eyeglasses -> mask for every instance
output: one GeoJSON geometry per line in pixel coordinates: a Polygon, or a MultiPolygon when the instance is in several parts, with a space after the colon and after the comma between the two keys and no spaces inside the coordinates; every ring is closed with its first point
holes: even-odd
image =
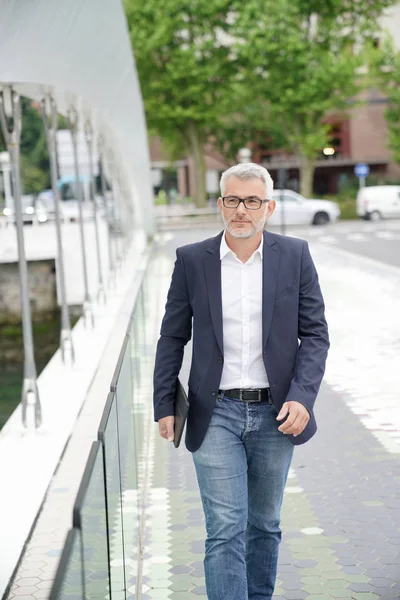
{"type": "Polygon", "coordinates": [[[224,207],[234,209],[238,207],[240,203],[243,203],[246,209],[251,210],[257,210],[261,207],[263,203],[269,202],[269,199],[261,199],[256,196],[251,196],[244,198],[240,198],[236,196],[227,196],[222,198],[222,200],[224,207]]]}

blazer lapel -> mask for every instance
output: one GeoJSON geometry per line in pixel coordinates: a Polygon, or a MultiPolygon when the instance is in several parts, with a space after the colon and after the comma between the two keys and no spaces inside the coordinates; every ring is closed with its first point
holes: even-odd
{"type": "Polygon", "coordinates": [[[263,336],[263,348],[265,347],[269,334],[272,320],[275,298],[278,274],[279,250],[277,245],[274,239],[269,232],[265,231],[264,233],[263,256],[263,284],[262,288],[263,292],[263,336]]]}
{"type": "Polygon", "coordinates": [[[204,260],[204,267],[211,317],[216,339],[222,355],[223,355],[223,330],[222,307],[221,272],[220,245],[223,232],[215,238],[213,238],[207,250],[208,254],[204,260]]]}

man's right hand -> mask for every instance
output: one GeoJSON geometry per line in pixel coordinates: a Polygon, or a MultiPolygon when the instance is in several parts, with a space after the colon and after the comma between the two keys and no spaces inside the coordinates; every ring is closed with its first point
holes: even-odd
{"type": "Polygon", "coordinates": [[[166,439],[171,442],[175,441],[174,440],[174,428],[175,416],[167,416],[158,420],[160,436],[166,439]]]}

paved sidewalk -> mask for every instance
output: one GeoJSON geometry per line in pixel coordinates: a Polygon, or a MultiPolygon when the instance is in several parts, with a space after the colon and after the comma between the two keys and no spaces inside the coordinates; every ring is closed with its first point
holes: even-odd
{"type": "MultiPolygon", "coordinates": [[[[291,600],[328,600],[335,598],[371,600],[400,598],[400,455],[388,453],[351,411],[341,395],[324,386],[317,411],[319,431],[316,437],[303,447],[296,449],[286,490],[282,515],[283,536],[275,595],[291,600]]],[[[154,470],[148,526],[144,583],[148,585],[143,598],[169,598],[173,600],[185,600],[198,597],[206,598],[202,563],[204,548],[204,522],[191,455],[183,448],[176,450],[156,435],[154,470]]]]}
{"type": "MultiPolygon", "coordinates": [[[[385,278],[387,290],[391,273],[374,273],[371,265],[317,246],[313,249],[320,272],[328,310],[333,315],[331,326],[336,348],[332,353],[332,364],[316,406],[319,432],[309,443],[296,449],[286,489],[282,514],[283,541],[281,548],[275,596],[293,600],[330,600],[334,598],[361,600],[400,599],[400,461],[397,413],[391,422],[384,422],[378,412],[371,427],[370,420],[375,408],[394,412],[395,395],[394,364],[396,324],[388,334],[386,323],[393,315],[395,296],[384,297],[385,325],[379,338],[379,323],[370,321],[368,311],[375,312],[380,288],[370,288],[369,300],[356,308],[351,303],[351,293],[362,296],[364,288],[385,278]],[[369,363],[361,350],[368,342],[365,331],[370,326],[372,331],[371,347],[376,349],[374,359],[381,370],[381,394],[372,397],[367,388],[369,363]],[[353,321],[357,310],[361,311],[359,320],[353,321]],[[358,382],[352,371],[364,379],[358,382]],[[360,322],[365,330],[359,332],[360,322]],[[346,393],[346,380],[350,387],[346,393]]],[[[191,456],[183,446],[178,450],[160,438],[154,425],[151,447],[151,470],[143,583],[143,598],[183,600],[206,598],[203,565],[205,531],[202,510],[191,456]]],[[[169,281],[166,267],[160,283],[160,295],[169,281]]],[[[173,262],[170,247],[165,249],[165,267],[173,262]]],[[[171,245],[189,243],[182,234],[171,245]]],[[[397,286],[398,276],[392,272],[392,284],[397,286]]],[[[373,377],[380,375],[375,368],[373,377]]]]}

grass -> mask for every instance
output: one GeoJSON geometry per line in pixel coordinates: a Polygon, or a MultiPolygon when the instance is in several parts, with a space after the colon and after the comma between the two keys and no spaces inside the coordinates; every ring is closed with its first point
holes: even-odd
{"type": "Polygon", "coordinates": [[[356,212],[356,200],[355,196],[348,194],[343,193],[338,195],[330,195],[320,196],[325,200],[329,200],[337,203],[340,207],[342,220],[353,219],[357,219],[359,218],[356,212]]]}

